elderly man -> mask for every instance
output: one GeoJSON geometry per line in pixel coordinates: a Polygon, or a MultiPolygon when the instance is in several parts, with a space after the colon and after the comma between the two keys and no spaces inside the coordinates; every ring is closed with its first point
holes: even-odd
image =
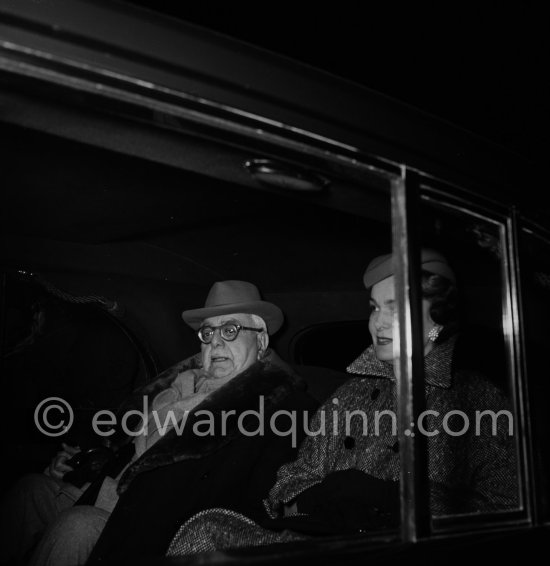
{"type": "MultiPolygon", "coordinates": [[[[119,417],[132,410],[138,414],[147,399],[149,410],[146,421],[135,423],[143,432],[135,437],[117,429],[108,439],[117,454],[129,453],[132,460],[114,478],[104,474],[96,479],[75,505],[59,513],[60,508],[50,512],[50,523],[33,555],[32,564],[83,564],[101,534],[89,562],[108,558],[164,554],[173,535],[182,522],[203,509],[221,505],[255,517],[262,512],[261,503],[273,482],[279,465],[295,457],[297,446],[302,437],[303,413],[314,408],[316,403],[305,393],[305,383],[269,349],[269,336],[281,327],[284,316],[278,307],[261,299],[258,289],[253,284],[242,281],[215,282],[209,293],[204,307],[183,312],[183,320],[196,331],[201,342],[201,353],[164,371],[155,381],[133,395],[120,409],[119,417]]],[[[49,476],[40,479],[54,496],[65,490],[76,492],[59,478],[68,470],[67,460],[76,451],[66,446],[49,468],[49,476]]],[[[20,501],[28,520],[30,503],[28,498],[20,501]]]]}

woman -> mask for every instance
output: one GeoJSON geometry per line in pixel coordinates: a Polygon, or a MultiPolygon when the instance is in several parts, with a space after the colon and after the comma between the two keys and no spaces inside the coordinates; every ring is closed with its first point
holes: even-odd
{"type": "MultiPolygon", "coordinates": [[[[371,313],[368,326],[373,342],[346,370],[353,375],[315,415],[309,429],[320,433],[306,438],[295,461],[280,468],[276,482],[264,503],[269,518],[258,524],[229,510],[215,509],[204,511],[184,524],[172,542],[168,555],[176,555],[297,540],[325,534],[363,532],[397,525],[399,516],[398,485],[400,472],[399,449],[394,418],[396,388],[393,369],[394,311],[394,280],[391,254],[372,259],[364,275],[364,283],[370,294],[371,313]]],[[[480,512],[513,507],[517,500],[516,471],[512,440],[504,420],[499,420],[494,435],[486,421],[477,432],[471,429],[457,435],[465,423],[461,417],[447,419],[446,424],[451,434],[441,431],[442,420],[449,411],[461,411],[473,424],[476,411],[500,411],[508,406],[502,394],[482,376],[470,371],[455,369],[452,365],[456,337],[457,315],[455,276],[445,258],[433,250],[423,249],[421,255],[422,281],[422,307],[426,406],[431,412],[420,423],[428,437],[428,466],[431,511],[433,515],[480,512]]]]}

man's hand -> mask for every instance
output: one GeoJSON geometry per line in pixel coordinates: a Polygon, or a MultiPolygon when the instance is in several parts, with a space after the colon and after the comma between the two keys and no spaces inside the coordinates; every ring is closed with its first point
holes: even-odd
{"type": "Polygon", "coordinates": [[[72,447],[62,442],[62,450],[58,452],[44,472],[47,475],[57,480],[62,480],[64,474],[74,469],[66,463],[68,460],[80,451],[80,447],[72,447]]]}
{"type": "Polygon", "coordinates": [[[295,515],[298,513],[297,502],[295,499],[293,502],[285,504],[283,508],[283,516],[285,517],[295,515]]]}

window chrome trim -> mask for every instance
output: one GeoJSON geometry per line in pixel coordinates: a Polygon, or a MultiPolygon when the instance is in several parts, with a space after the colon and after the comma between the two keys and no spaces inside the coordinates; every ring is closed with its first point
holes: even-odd
{"type": "Polygon", "coordinates": [[[521,224],[521,231],[530,236],[542,241],[550,246],[550,230],[547,229],[520,216],[519,221],[521,224]]]}
{"type": "Polygon", "coordinates": [[[505,282],[506,295],[503,299],[503,316],[508,319],[508,324],[503,326],[506,342],[507,362],[511,372],[511,382],[514,388],[514,407],[517,424],[515,428],[516,435],[520,435],[517,443],[519,451],[518,457],[520,465],[518,471],[518,478],[520,485],[520,507],[525,510],[529,521],[533,523],[535,510],[534,502],[533,479],[534,470],[531,446],[531,432],[528,416],[529,415],[526,372],[524,349],[523,317],[521,315],[521,299],[519,246],[518,229],[518,213],[513,208],[503,228],[507,254],[504,255],[503,270],[503,276],[505,282]]]}
{"type": "Polygon", "coordinates": [[[415,516],[416,493],[415,486],[416,471],[414,455],[414,438],[404,435],[405,423],[411,423],[414,417],[412,399],[412,354],[413,356],[409,288],[409,246],[407,214],[408,204],[405,177],[405,169],[401,177],[391,183],[392,232],[392,248],[394,259],[396,312],[398,333],[394,337],[394,371],[396,379],[397,393],[398,437],[400,444],[400,494],[401,530],[402,542],[417,542],[417,534],[415,516]]]}
{"type": "MultiPolygon", "coordinates": [[[[464,200],[462,204],[456,204],[447,201],[443,193],[440,193],[441,197],[439,198],[424,194],[420,194],[421,201],[435,204],[452,210],[459,213],[468,215],[499,227],[503,225],[507,217],[500,214],[501,219],[496,219],[488,215],[491,213],[489,211],[478,212],[474,211],[477,207],[472,203],[470,208],[468,208],[468,202],[464,200]]],[[[425,190],[426,186],[422,186],[420,190],[425,190]]]]}
{"type": "Polygon", "coordinates": [[[412,434],[409,424],[416,421],[424,400],[423,395],[424,386],[423,379],[413,379],[414,375],[423,376],[423,349],[419,347],[421,333],[419,329],[421,324],[420,285],[415,274],[419,273],[419,250],[414,237],[413,229],[418,199],[417,175],[403,167],[402,177],[391,182],[392,226],[392,248],[394,261],[397,338],[394,342],[394,372],[396,377],[398,438],[400,449],[400,488],[401,534],[403,543],[413,543],[429,534],[429,524],[427,462],[427,446],[424,437],[412,434]]]}
{"type": "Polygon", "coordinates": [[[163,86],[128,75],[107,70],[100,66],[83,63],[4,40],[0,42],[0,71],[58,86],[77,92],[100,96],[105,99],[140,107],[190,123],[224,132],[245,137],[249,140],[256,140],[352,168],[370,172],[389,178],[399,174],[400,165],[385,158],[367,155],[358,148],[310,131],[182,91],[163,86]]]}
{"type": "Polygon", "coordinates": [[[519,503],[517,508],[481,514],[474,522],[472,514],[436,517],[433,521],[434,532],[441,533],[483,530],[513,522],[519,525],[533,523],[533,507],[532,502],[533,492],[531,478],[533,469],[528,436],[529,432],[527,415],[524,409],[526,385],[526,373],[524,369],[524,356],[521,342],[522,338],[521,316],[518,295],[521,291],[518,276],[519,262],[518,264],[517,221],[513,218],[517,214],[513,208],[503,212],[492,211],[486,206],[470,202],[464,198],[457,198],[440,190],[432,191],[430,186],[421,184],[420,201],[445,209],[451,210],[465,216],[482,220],[498,228],[499,240],[502,250],[501,272],[502,286],[502,327],[505,346],[509,381],[512,393],[515,425],[514,429],[518,460],[518,489],[519,503]]]}
{"type": "Polygon", "coordinates": [[[424,173],[418,172],[422,176],[422,180],[420,188],[421,192],[421,198],[432,198],[439,202],[439,199],[443,199],[447,204],[475,213],[497,216],[503,219],[508,215],[509,209],[509,205],[504,202],[496,200],[481,192],[481,186],[474,186],[467,190],[464,185],[450,183],[424,173]]]}
{"type": "MultiPolygon", "coordinates": [[[[528,460],[531,465],[529,474],[526,479],[530,488],[528,494],[532,512],[532,520],[535,525],[550,525],[550,516],[546,518],[538,511],[542,506],[537,490],[539,486],[538,475],[535,452],[536,447],[534,442],[530,404],[528,370],[528,363],[526,335],[524,324],[523,296],[521,292],[521,257],[516,264],[516,274],[518,289],[520,290],[518,308],[522,332],[520,337],[521,341],[520,345],[523,356],[522,367],[525,377],[521,392],[523,396],[523,404],[525,411],[526,448],[528,460]]],[[[515,211],[513,218],[515,234],[515,244],[517,249],[522,248],[521,237],[530,237],[550,247],[550,231],[536,223],[528,220],[515,211]]]]}
{"type": "MultiPolygon", "coordinates": [[[[158,84],[96,66],[49,54],[8,41],[0,41],[0,50],[17,54],[15,58],[5,57],[0,59],[0,69],[40,78],[79,90],[99,90],[107,96],[124,100],[123,93],[126,93],[126,99],[131,100],[130,88],[163,96],[171,96],[183,103],[193,103],[205,109],[204,113],[190,113],[189,119],[201,119],[210,118],[211,114],[219,112],[255,121],[267,128],[271,127],[286,130],[291,133],[318,141],[354,153],[358,152],[357,148],[294,126],[290,126],[263,116],[211,101],[201,97],[162,86],[158,84]],[[105,85],[98,81],[94,83],[83,78],[75,78],[76,72],[82,77],[96,75],[96,79],[102,78],[105,85]],[[122,86],[128,86],[126,90],[105,86],[116,81],[122,86]],[[17,55],[23,56],[27,61],[17,61],[17,55]],[[74,70],[71,79],[70,69],[74,70]],[[49,72],[43,70],[50,66],[49,72]],[[59,70],[53,70],[54,64],[59,70]],[[66,75],[60,70],[65,69],[66,75]],[[205,110],[211,111],[208,115],[205,110]]],[[[216,124],[220,128],[223,124],[222,120],[216,124]]],[[[136,93],[136,100],[142,100],[136,93]]]]}

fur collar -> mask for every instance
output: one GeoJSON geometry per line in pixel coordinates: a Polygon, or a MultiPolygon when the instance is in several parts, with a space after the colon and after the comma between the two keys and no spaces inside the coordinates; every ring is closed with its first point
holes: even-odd
{"type": "MultiPolygon", "coordinates": [[[[177,363],[168,368],[159,374],[154,381],[143,386],[134,391],[117,409],[117,417],[116,422],[121,424],[122,416],[133,410],[141,411],[143,407],[143,399],[147,398],[150,404],[156,395],[169,387],[176,378],[183,372],[190,369],[196,369],[200,368],[200,361],[201,357],[199,353],[177,363]]],[[[115,428],[115,432],[109,439],[109,446],[115,448],[115,450],[133,440],[119,426],[115,428]]],[[[134,419],[128,418],[127,427],[132,430],[140,426],[140,417],[134,419]]]]}
{"type": "MultiPolygon", "coordinates": [[[[256,363],[209,396],[189,413],[183,430],[172,429],[132,464],[128,468],[120,479],[118,486],[119,494],[123,493],[135,476],[143,472],[162,466],[186,460],[206,457],[229,443],[241,434],[238,427],[238,416],[247,411],[258,411],[260,406],[259,401],[262,395],[264,403],[264,415],[270,416],[294,390],[305,390],[305,382],[299,377],[272,363],[263,361],[256,363]],[[235,411],[225,421],[225,427],[221,417],[222,411],[235,411]]],[[[242,419],[245,429],[252,431],[258,428],[258,418],[252,420],[242,419]]],[[[266,430],[268,418],[264,417],[264,426],[266,430]]]]}

